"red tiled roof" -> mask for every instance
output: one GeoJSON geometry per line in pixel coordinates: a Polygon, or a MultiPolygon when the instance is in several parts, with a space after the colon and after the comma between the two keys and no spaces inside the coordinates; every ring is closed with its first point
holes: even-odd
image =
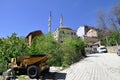
{"type": "Polygon", "coordinates": [[[32,39],[36,36],[44,35],[43,34],[41,30],[37,30],[32,32],[31,32],[25,37],[27,38],[31,35],[32,35],[32,39]]]}

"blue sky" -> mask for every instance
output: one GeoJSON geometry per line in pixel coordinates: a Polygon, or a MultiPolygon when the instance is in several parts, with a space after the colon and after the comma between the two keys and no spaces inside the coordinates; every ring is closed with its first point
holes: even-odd
{"type": "Polygon", "coordinates": [[[107,12],[108,12],[113,5],[120,4],[120,0],[0,0],[0,37],[4,37],[9,36],[14,32],[18,34],[18,36],[25,36],[30,32],[36,30],[42,30],[43,33],[47,33],[48,31],[48,24],[49,12],[52,11],[52,33],[59,25],[60,16],[62,13],[63,17],[64,25],[69,27],[73,29],[73,30],[77,30],[78,27],[84,25],[96,26],[97,22],[97,15],[99,10],[102,9],[107,12]]]}

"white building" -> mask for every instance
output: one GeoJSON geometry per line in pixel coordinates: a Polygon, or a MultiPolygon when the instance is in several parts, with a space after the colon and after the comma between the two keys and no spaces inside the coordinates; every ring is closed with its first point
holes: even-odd
{"type": "Polygon", "coordinates": [[[83,37],[81,38],[88,37],[98,37],[98,35],[97,30],[94,29],[88,26],[80,26],[77,30],[76,34],[77,34],[78,37],[83,37]]]}
{"type": "Polygon", "coordinates": [[[85,34],[85,26],[80,26],[77,31],[76,33],[78,37],[80,37],[84,38],[85,34]]]}

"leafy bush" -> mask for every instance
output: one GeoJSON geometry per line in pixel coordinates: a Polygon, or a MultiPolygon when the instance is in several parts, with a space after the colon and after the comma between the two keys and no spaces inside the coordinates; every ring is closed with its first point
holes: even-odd
{"type": "Polygon", "coordinates": [[[115,43],[120,44],[120,34],[119,36],[120,32],[119,34],[120,30],[116,30],[118,31],[112,31],[107,37],[103,37],[102,40],[101,40],[104,45],[112,46],[116,45],[117,44],[115,43]]]}
{"type": "Polygon", "coordinates": [[[49,34],[39,37],[34,38],[34,41],[33,39],[32,44],[30,48],[31,52],[30,50],[31,53],[29,54],[39,54],[43,53],[46,54],[51,54],[52,56],[52,58],[48,60],[48,62],[50,65],[61,66],[61,65],[63,66],[67,66],[79,60],[81,56],[85,56],[85,50],[84,52],[85,42],[80,38],[73,38],[69,37],[64,39],[63,43],[58,43],[58,42],[54,40],[53,36],[50,34],[49,34]]]}
{"type": "Polygon", "coordinates": [[[10,60],[12,57],[16,57],[22,55],[24,55],[28,52],[27,49],[28,51],[27,47],[28,49],[25,38],[21,37],[16,37],[18,36],[14,33],[9,37],[5,38],[1,38],[0,41],[0,71],[3,71],[7,69],[7,66],[10,61],[10,60]]]}
{"type": "Polygon", "coordinates": [[[61,47],[62,47],[63,54],[62,52],[63,56],[63,60],[62,63],[63,61],[63,66],[69,65],[78,61],[79,61],[81,56],[85,56],[85,50],[84,52],[85,42],[80,38],[75,38],[67,37],[69,38],[65,38],[63,42],[61,47]]]}
{"type": "Polygon", "coordinates": [[[44,35],[39,37],[39,36],[33,39],[32,44],[30,48],[31,52],[30,50],[30,54],[51,54],[52,56],[53,57],[49,60],[48,61],[50,65],[58,65],[56,66],[61,65],[60,60],[61,60],[61,56],[59,54],[59,45],[54,39],[52,35],[48,34],[46,35],[44,35]]]}

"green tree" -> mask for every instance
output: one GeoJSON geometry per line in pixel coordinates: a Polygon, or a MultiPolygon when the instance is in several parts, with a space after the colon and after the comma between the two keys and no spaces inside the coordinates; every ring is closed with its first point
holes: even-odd
{"type": "Polygon", "coordinates": [[[109,37],[109,41],[110,45],[115,45],[117,44],[115,43],[120,44],[120,34],[118,29],[117,31],[111,32],[111,35],[109,37]]]}
{"type": "Polygon", "coordinates": [[[85,51],[84,50],[85,46],[85,42],[80,38],[73,38],[69,37],[64,39],[61,47],[62,47],[63,54],[62,52],[63,56],[63,66],[66,66],[76,62],[79,61],[81,56],[85,56],[85,51]]]}
{"type": "Polygon", "coordinates": [[[61,65],[63,66],[67,66],[79,60],[81,56],[85,56],[85,50],[84,52],[85,42],[80,38],[75,38],[67,37],[69,38],[64,38],[63,43],[60,43],[56,41],[55,40],[51,34],[46,34],[48,35],[44,35],[39,37],[34,38],[34,41],[33,39],[32,44],[30,48],[31,52],[30,50],[31,53],[29,54],[51,54],[52,56],[52,58],[48,60],[48,62],[50,65],[61,66],[61,65]]]}
{"type": "Polygon", "coordinates": [[[17,57],[18,56],[27,54],[28,50],[27,52],[28,49],[26,48],[28,48],[26,43],[26,39],[22,37],[17,37],[17,35],[18,34],[14,33],[9,37],[5,38],[1,38],[0,41],[0,70],[1,68],[0,72],[6,70],[7,68],[8,63],[9,63],[11,58],[13,57],[17,57]]]}
{"type": "Polygon", "coordinates": [[[100,10],[98,14],[99,14],[98,17],[98,28],[100,29],[99,33],[102,43],[106,44],[107,45],[115,45],[116,43],[119,44],[120,43],[118,39],[120,38],[119,33],[120,35],[119,31],[120,25],[120,5],[114,5],[110,10],[110,11],[106,13],[102,10],[103,11],[100,10]]]}
{"type": "Polygon", "coordinates": [[[85,56],[84,48],[85,46],[85,42],[80,38],[75,38],[67,37],[69,38],[64,38],[63,43],[60,43],[56,41],[53,37],[53,35],[49,34],[44,35],[39,37],[39,36],[34,38],[32,41],[32,45],[30,46],[27,45],[27,43],[26,38],[22,37],[17,37],[17,34],[13,33],[10,37],[4,38],[0,38],[0,72],[5,71],[7,68],[8,63],[9,63],[11,58],[13,57],[17,57],[23,55],[28,55],[45,54],[51,54],[52,56],[52,58],[47,61],[50,65],[61,66],[67,66],[73,63],[78,61],[78,59],[79,61],[81,56],[85,56]]]}
{"type": "Polygon", "coordinates": [[[30,48],[31,52],[30,50],[31,53],[29,54],[51,54],[52,56],[52,58],[48,60],[48,62],[50,65],[54,65],[59,66],[61,65],[61,55],[59,53],[60,49],[59,51],[59,43],[58,45],[57,40],[56,42],[51,34],[47,34],[42,36],[39,37],[39,36],[35,38],[34,39],[32,42],[32,44],[30,48]]]}

